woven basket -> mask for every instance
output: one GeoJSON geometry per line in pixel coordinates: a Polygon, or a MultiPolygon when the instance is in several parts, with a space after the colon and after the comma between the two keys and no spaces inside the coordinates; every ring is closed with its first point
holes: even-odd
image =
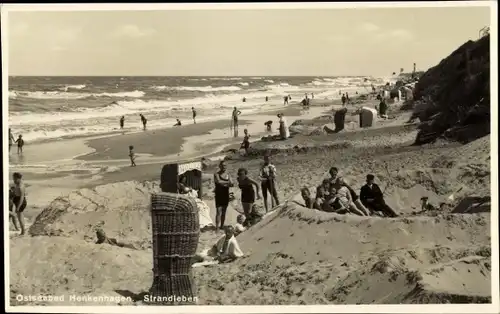
{"type": "Polygon", "coordinates": [[[153,264],[154,280],[150,292],[154,296],[166,297],[173,296],[196,297],[196,290],[192,277],[191,267],[198,245],[200,229],[199,222],[199,216],[197,206],[194,200],[180,194],[160,193],[158,194],[153,194],[151,200],[153,243],[153,264]]]}
{"type": "Polygon", "coordinates": [[[200,199],[202,198],[202,172],[201,170],[202,166],[202,162],[192,162],[194,163],[174,164],[169,164],[165,165],[162,169],[161,176],[161,188],[163,192],[172,193],[178,193],[178,185],[180,175],[185,176],[187,181],[187,185],[197,191],[200,199]]]}

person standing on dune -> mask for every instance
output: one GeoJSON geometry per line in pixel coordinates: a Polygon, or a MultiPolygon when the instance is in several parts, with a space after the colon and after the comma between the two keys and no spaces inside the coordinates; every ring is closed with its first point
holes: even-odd
{"type": "Polygon", "coordinates": [[[147,121],[146,117],[142,114],[140,114],[141,121],[143,125],[143,130],[146,130],[147,121]]]}
{"type": "Polygon", "coordinates": [[[196,119],[197,113],[194,107],[192,107],[192,111],[193,119],[194,124],[196,124],[196,119]]]}
{"type": "Polygon", "coordinates": [[[267,199],[268,191],[271,197],[271,204],[273,208],[275,204],[276,205],[280,205],[276,189],[275,181],[276,173],[276,167],[272,164],[268,155],[264,156],[264,162],[261,167],[259,176],[261,181],[261,186],[263,199],[266,212],[268,212],[268,206],[267,199]]]}
{"type": "Polygon", "coordinates": [[[215,196],[216,218],[216,230],[223,229],[225,221],[226,213],[230,200],[230,188],[234,186],[234,185],[227,171],[226,163],[222,160],[219,164],[219,169],[214,175],[215,190],[214,191],[215,196]]]}

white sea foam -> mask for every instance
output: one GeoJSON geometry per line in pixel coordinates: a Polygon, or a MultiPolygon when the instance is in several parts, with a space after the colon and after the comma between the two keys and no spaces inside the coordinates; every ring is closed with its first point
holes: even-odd
{"type": "Polygon", "coordinates": [[[82,84],[78,85],[68,85],[64,87],[61,87],[60,89],[65,91],[73,89],[74,90],[80,90],[85,88],[86,86],[85,84],[82,84]]]}
{"type": "Polygon", "coordinates": [[[9,91],[9,97],[12,98],[22,97],[36,99],[84,99],[90,97],[105,97],[128,98],[140,98],[144,96],[146,92],[136,90],[136,91],[127,92],[107,93],[79,93],[71,92],[49,91],[45,92],[39,91],[32,92],[22,91],[9,91]]]}
{"type": "MultiPolygon", "coordinates": [[[[243,81],[237,86],[224,86],[214,87],[210,85],[199,87],[180,86],[176,87],[164,86],[153,86],[149,88],[160,91],[173,89],[206,92],[203,96],[188,98],[172,99],[167,97],[161,100],[140,99],[145,93],[141,91],[110,93],[97,93],[93,94],[72,92],[8,92],[11,98],[28,97],[44,99],[62,98],[71,99],[85,98],[90,96],[99,97],[119,97],[123,98],[104,107],[94,108],[66,108],[64,112],[11,112],[9,116],[9,123],[16,134],[22,134],[27,142],[44,139],[57,138],[70,135],[87,135],[117,132],[117,120],[119,116],[126,116],[126,130],[140,130],[140,122],[137,117],[139,113],[143,113],[148,119],[148,129],[167,127],[173,125],[175,118],[179,117],[185,119],[190,116],[190,111],[192,106],[196,107],[199,112],[199,121],[203,118],[209,119],[218,118],[225,115],[229,116],[233,107],[237,107],[244,112],[250,113],[273,106],[282,105],[282,97],[288,94],[292,95],[293,101],[299,101],[305,93],[314,93],[315,98],[322,99],[326,98],[331,99],[338,98],[339,89],[354,95],[355,91],[363,92],[373,82],[377,84],[383,84],[389,78],[371,78],[367,81],[362,78],[343,77],[345,78],[315,78],[313,83],[300,86],[284,83],[276,83],[272,80],[266,80],[267,85],[258,89],[243,89],[243,81]],[[265,102],[265,97],[269,97],[271,101],[265,102]],[[246,97],[246,102],[242,102],[242,97],[246,97]]],[[[237,78],[214,78],[218,80],[237,80],[237,78]]]]}

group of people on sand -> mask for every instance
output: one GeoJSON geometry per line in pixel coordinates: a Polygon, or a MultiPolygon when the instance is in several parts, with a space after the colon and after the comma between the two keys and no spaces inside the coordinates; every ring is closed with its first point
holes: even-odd
{"type": "Polygon", "coordinates": [[[9,154],[11,150],[11,147],[15,144],[17,144],[17,152],[20,156],[23,152],[23,147],[25,143],[23,138],[22,135],[18,135],[17,141],[16,139],[15,139],[11,130],[11,128],[9,128],[9,154]]]}
{"type": "Polygon", "coordinates": [[[332,167],[329,171],[330,177],[323,180],[321,184],[316,188],[316,194],[313,199],[311,192],[308,187],[302,188],[301,194],[307,208],[328,212],[343,214],[353,214],[361,216],[371,216],[394,217],[398,216],[394,210],[385,202],[381,188],[374,182],[375,176],[369,173],[366,178],[366,184],[362,187],[358,196],[354,190],[343,178],[338,175],[338,168],[332,167]]]}
{"type": "Polygon", "coordinates": [[[242,225],[249,224],[257,219],[259,214],[256,210],[255,201],[261,199],[261,192],[266,213],[269,211],[268,196],[271,195],[271,208],[280,204],[276,187],[276,167],[270,162],[270,157],[266,155],[260,169],[258,182],[250,177],[246,168],[239,168],[237,171],[236,181],[233,180],[227,169],[225,161],[220,161],[218,171],[214,173],[216,218],[215,226],[217,230],[224,228],[226,220],[227,209],[230,203],[234,199],[234,195],[230,189],[236,186],[241,190],[241,204],[243,211],[243,216],[239,218],[242,225]]]}
{"type": "MultiPolygon", "coordinates": [[[[279,126],[278,130],[279,132],[279,137],[283,140],[284,140],[290,137],[290,132],[287,121],[283,113],[279,113],[277,114],[279,126]]],[[[244,129],[244,135],[243,140],[239,148],[245,150],[245,155],[248,155],[250,146],[250,137],[251,137],[248,131],[248,129],[244,129]]],[[[273,122],[274,121],[270,120],[264,123],[265,126],[267,131],[270,132],[272,131],[272,126],[273,122]]]]}

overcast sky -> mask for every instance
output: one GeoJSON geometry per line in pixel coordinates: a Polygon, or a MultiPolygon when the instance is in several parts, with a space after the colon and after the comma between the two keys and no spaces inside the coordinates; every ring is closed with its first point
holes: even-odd
{"type": "Polygon", "coordinates": [[[108,11],[8,12],[9,75],[131,75],[180,75],[236,76],[323,75],[388,75],[402,68],[410,71],[415,61],[418,69],[426,69],[436,64],[468,39],[478,39],[480,29],[490,24],[490,9],[486,7],[418,8],[263,10],[108,11]]]}

